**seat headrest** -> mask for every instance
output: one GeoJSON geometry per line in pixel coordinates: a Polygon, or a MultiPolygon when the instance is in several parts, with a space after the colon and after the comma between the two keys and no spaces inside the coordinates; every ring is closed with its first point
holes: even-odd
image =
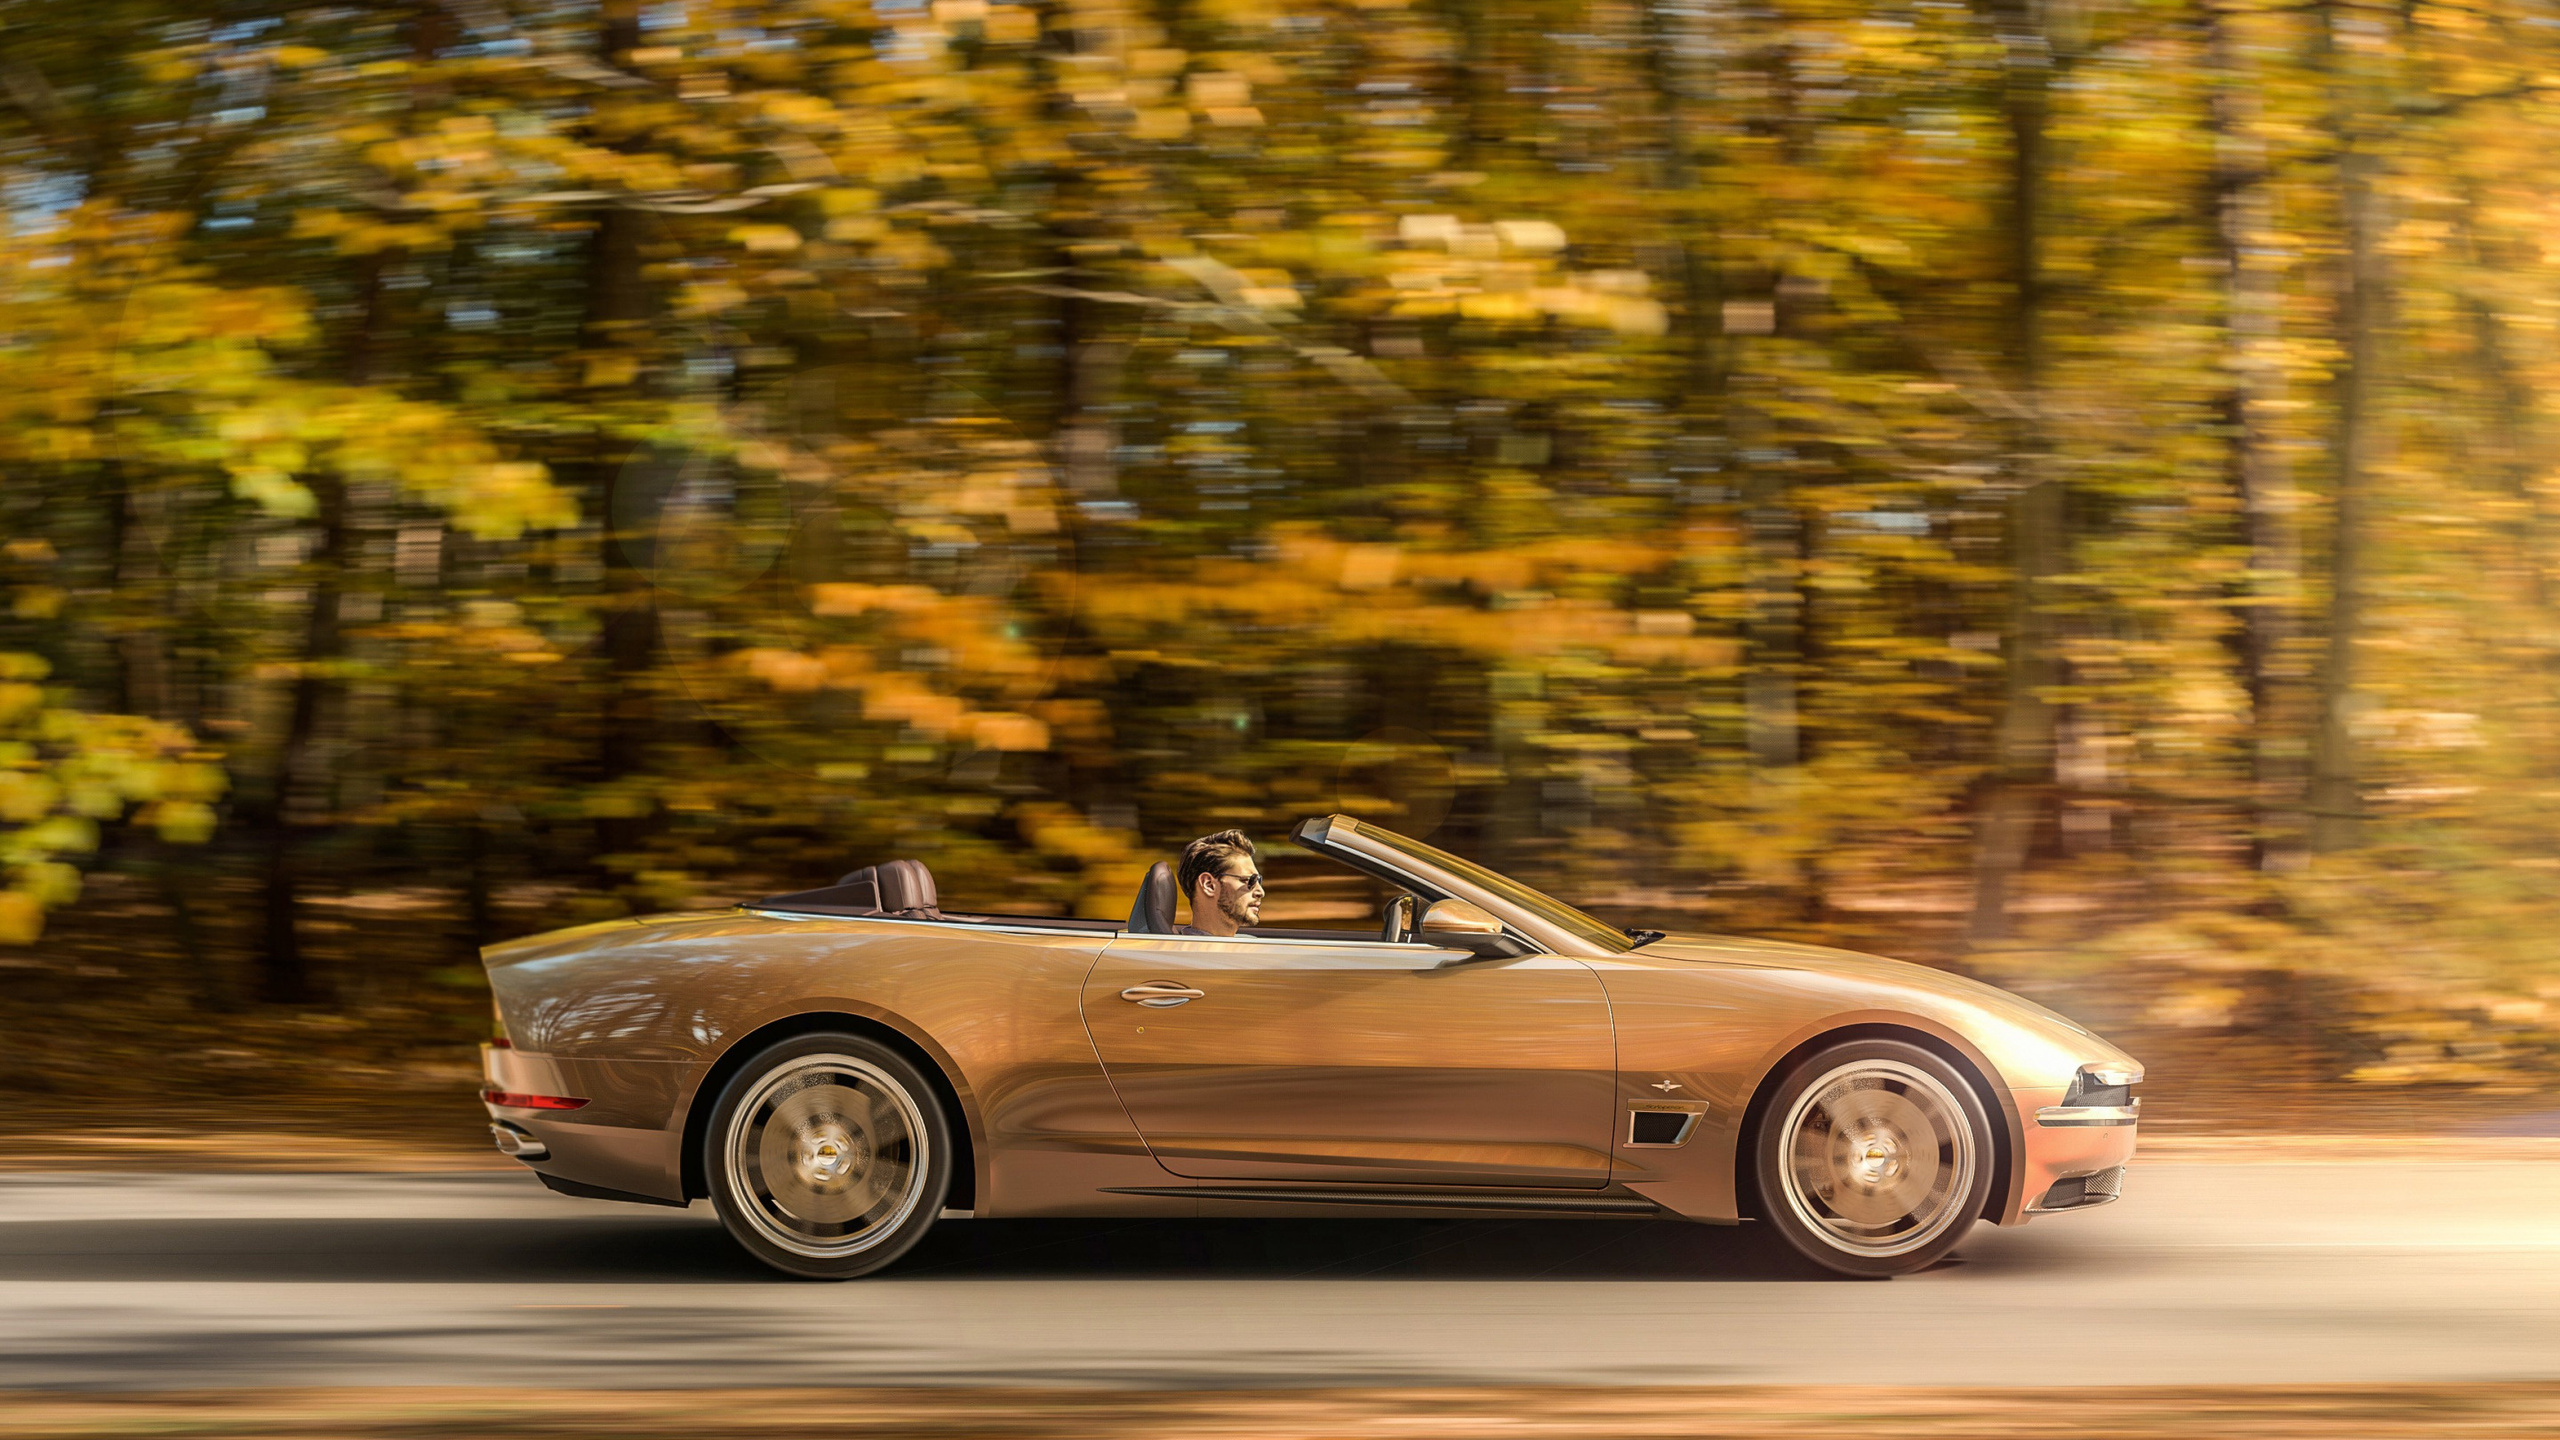
{"type": "Polygon", "coordinates": [[[928,868],[920,861],[901,859],[864,867],[848,873],[825,892],[807,892],[813,895],[824,894],[832,904],[894,916],[938,917],[938,892],[928,868]]]}
{"type": "Polygon", "coordinates": [[[938,910],[937,888],[929,870],[921,861],[901,859],[882,863],[879,867],[880,906],[884,912],[897,913],[914,911],[931,912],[938,910]]]}
{"type": "Polygon", "coordinates": [[[1128,929],[1133,933],[1170,934],[1175,932],[1175,903],[1178,890],[1173,866],[1166,862],[1156,862],[1149,870],[1143,880],[1129,918],[1128,929]]]}
{"type": "Polygon", "coordinates": [[[818,891],[799,892],[795,894],[826,895],[835,903],[851,909],[877,910],[879,906],[878,866],[866,866],[844,874],[833,885],[818,891]]]}

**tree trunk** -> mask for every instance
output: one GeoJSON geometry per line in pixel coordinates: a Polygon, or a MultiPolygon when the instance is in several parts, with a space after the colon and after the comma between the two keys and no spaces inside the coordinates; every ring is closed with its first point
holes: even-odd
{"type": "Polygon", "coordinates": [[[2247,59],[2241,18],[2221,0],[2206,0],[2212,123],[2216,142],[2213,196],[2225,283],[2225,368],[2229,382],[2222,398],[2230,477],[2244,516],[2248,574],[2240,592],[2239,664],[2251,707],[2249,841],[2254,864],[2276,869],[2300,839],[2276,808],[2289,809],[2300,784],[2297,735],[2300,678],[2291,650],[2299,613],[2301,559],[2291,467],[2272,431],[2285,386],[2281,350],[2281,262],[2267,252],[2280,240],[2273,212],[2266,145],[2258,130],[2261,78],[2247,59]]]}
{"type": "MultiPolygon", "coordinates": [[[[164,720],[174,719],[169,672],[169,647],[158,618],[173,599],[161,557],[160,520],[145,509],[143,493],[126,465],[110,460],[105,467],[106,500],[114,520],[108,552],[113,565],[111,593],[129,607],[115,614],[113,710],[164,720]]],[[[201,886],[209,867],[181,856],[191,851],[201,855],[206,847],[177,845],[135,825],[127,836],[138,870],[150,879],[171,914],[173,935],[184,963],[196,1009],[206,1013],[228,1013],[239,1009],[237,978],[208,944],[195,914],[192,896],[201,886]]]]}
{"type": "Polygon", "coordinates": [[[193,897],[212,867],[179,858],[182,847],[153,837],[145,842],[149,870],[161,899],[168,906],[180,953],[188,965],[196,1009],[206,1013],[232,1013],[240,1008],[236,976],[207,943],[195,912],[193,897]]]}
{"type": "Polygon", "coordinates": [[[463,909],[465,964],[477,959],[481,949],[499,939],[493,893],[491,827],[489,821],[476,815],[464,825],[464,905],[463,909]]]}
{"type": "MultiPolygon", "coordinates": [[[[1675,373],[1668,407],[1681,418],[1672,461],[1696,471],[1731,465],[1734,411],[1728,396],[1729,344],[1723,318],[1725,245],[1718,194],[1709,179],[1717,160],[1701,123],[1714,100],[1714,69],[1703,60],[1720,3],[1675,16],[1665,4],[1644,5],[1648,67],[1661,129],[1656,182],[1661,193],[1672,198],[1687,362],[1675,373]]],[[[1776,697],[1752,695],[1753,676],[1744,676],[1742,697],[1748,740],[1765,740],[1766,753],[1795,756],[1793,693],[1786,695],[1785,743],[1753,717],[1772,718],[1776,697]]],[[[1678,484],[1668,520],[1674,535],[1691,535],[1708,487],[1695,483],[1678,484]]],[[[1639,882],[1653,886],[1671,881],[1676,855],[1666,851],[1652,855],[1639,882]]],[[[1692,747],[1686,765],[1701,779],[1728,762],[1711,747],[1692,747]]],[[[1684,587],[1692,597],[1726,583],[1726,576],[1688,569],[1684,587]]],[[[1654,823],[1678,823],[1666,814],[1654,823]]],[[[1765,747],[1752,745],[1755,760],[1765,747]]]]}
{"type": "Polygon", "coordinates": [[[2045,799],[2050,793],[2056,717],[2045,696],[2057,678],[2052,628],[2045,606],[2045,587],[2064,568],[2067,546],[2065,499],[2061,482],[2048,471],[2042,418],[2041,233],[2051,58],[2036,0],[1986,0],[2006,56],[2002,108],[2011,146],[2008,182],[2008,268],[2011,298],[2004,328],[2012,362],[2011,483],[2014,488],[2008,530],[2012,583],[2002,714],[1995,736],[1995,771],[1984,797],[1976,839],[1975,892],[1969,935],[1977,942],[2002,940],[2010,934],[2008,906],[2015,878],[2023,868],[2045,799]]]}
{"type": "Polygon", "coordinates": [[[1120,439],[1113,409],[1129,347],[1105,334],[1095,334],[1095,305],[1073,297],[1059,297],[1060,359],[1057,412],[1054,420],[1065,487],[1075,502],[1107,502],[1119,496],[1115,455],[1120,439]]]}
{"type": "MultiPolygon", "coordinates": [[[[299,943],[298,914],[308,832],[334,820],[333,777],[314,772],[322,740],[323,713],[337,686],[328,671],[343,653],[341,611],[347,573],[352,561],[350,498],[340,475],[317,471],[307,478],[320,508],[316,548],[302,563],[311,580],[300,661],[292,686],[288,716],[268,793],[263,842],[263,913],[259,997],[272,1003],[301,1004],[321,998],[299,943]]],[[[382,380],[390,298],[384,281],[391,255],[374,254],[363,267],[358,286],[364,307],[344,350],[345,373],[355,385],[374,384],[382,380]]]]}
{"type": "Polygon", "coordinates": [[[116,615],[116,710],[163,720],[177,718],[170,675],[169,645],[162,620],[174,600],[161,556],[166,521],[149,512],[144,491],[121,462],[114,465],[114,502],[122,519],[116,528],[114,593],[123,607],[116,615]]]}
{"type": "MultiPolygon", "coordinates": [[[[2555,523],[2545,488],[2535,483],[2548,445],[2538,414],[2537,396],[2517,353],[2517,341],[2497,302],[2475,288],[2467,301],[2475,358],[2493,422],[2485,449],[2507,492],[2520,502],[2530,520],[2515,540],[2524,602],[2533,613],[2533,644],[2545,650],[2546,663],[2558,657],[2551,652],[2551,610],[2556,600],[2546,564],[2555,523]]],[[[2464,228],[2475,263],[2488,272],[2526,273],[2539,256],[2515,253],[2521,247],[2493,242],[2480,225],[2482,198],[2476,178],[2464,184],[2464,228]]]]}
{"type": "Polygon", "coordinates": [[[326,810],[324,777],[313,775],[327,681],[322,669],[338,655],[339,568],[344,556],[346,525],[344,492],[335,476],[314,474],[309,480],[321,501],[321,525],[316,551],[304,562],[311,581],[299,672],[293,680],[287,721],[269,789],[263,835],[263,921],[259,968],[259,996],[272,1004],[306,1004],[320,997],[321,988],[314,982],[298,939],[301,831],[314,825],[311,810],[326,810]]]}
{"type": "MultiPolygon", "coordinates": [[[[1688,356],[1680,405],[1684,410],[1715,409],[1722,396],[1725,365],[1722,302],[1721,254],[1713,196],[1701,189],[1700,167],[1691,151],[1696,137],[1691,110],[1712,97],[1697,93],[1713,82],[1693,77],[1713,74],[1702,66],[1684,65],[1673,17],[1660,5],[1645,6],[1647,67],[1661,130],[1656,182],[1662,194],[1678,197],[1673,212],[1678,230],[1682,295],[1688,318],[1688,356]]],[[[1692,20],[1702,28],[1709,9],[1692,20]]]]}
{"type": "MultiPolygon", "coordinates": [[[[645,768],[656,709],[644,682],[658,647],[659,627],[653,583],[636,559],[653,535],[657,517],[633,495],[618,494],[629,449],[599,432],[581,468],[584,492],[603,518],[600,535],[604,595],[600,642],[607,672],[596,754],[597,781],[610,789],[645,768]]],[[[589,250],[585,323],[587,343],[600,348],[632,347],[633,376],[598,387],[608,392],[636,381],[637,348],[650,317],[641,250],[643,214],[610,207],[604,211],[589,250]]],[[[596,861],[611,879],[611,859],[637,850],[649,826],[647,814],[606,813],[595,821],[596,861]]],[[[613,64],[640,42],[638,0],[610,0],[603,9],[598,38],[599,52],[613,64]]],[[[633,807],[620,803],[610,809],[625,813],[633,807]]]]}
{"type": "Polygon", "coordinates": [[[2337,309],[2344,366],[2335,383],[2335,477],[2325,648],[2317,679],[2318,718],[2307,799],[2309,846],[2316,854],[2351,849],[2361,841],[2361,795],[2352,722],[2357,687],[2365,508],[2376,443],[2375,402],[2379,349],[2387,317],[2388,269],[2379,245],[2383,216],[2375,184],[2380,162],[2363,136],[2360,115],[2368,95],[2334,41],[2333,30],[2345,7],[2333,2],[2320,7],[2320,52],[2329,67],[2334,100],[2330,130],[2339,149],[2338,200],[2346,253],[2337,309]]]}
{"type": "Polygon", "coordinates": [[[1495,0],[1448,0],[1447,11],[1453,29],[1457,31],[1459,53],[1455,82],[1460,91],[1461,112],[1449,164],[1461,170],[1483,169],[1497,162],[1496,150],[1508,140],[1500,121],[1505,83],[1492,31],[1499,20],[1492,12],[1495,0]]]}

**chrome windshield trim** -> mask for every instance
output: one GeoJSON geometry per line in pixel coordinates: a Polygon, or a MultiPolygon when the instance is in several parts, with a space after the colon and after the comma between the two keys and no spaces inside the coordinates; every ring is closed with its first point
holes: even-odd
{"type": "Polygon", "coordinates": [[[1303,823],[1293,837],[1303,848],[1367,872],[1391,884],[1401,884],[1434,899],[1462,899],[1478,905],[1502,921],[1506,929],[1543,953],[1573,957],[1603,958],[1612,953],[1581,939],[1468,880],[1399,853],[1370,837],[1352,817],[1334,815],[1303,823]]]}
{"type": "Polygon", "coordinates": [[[2036,1119],[2039,1126],[2060,1127],[2132,1126],[2138,1123],[2139,1099],[2131,1105],[2121,1107],[2103,1106],[2046,1106],[2036,1110],[2036,1119]]]}

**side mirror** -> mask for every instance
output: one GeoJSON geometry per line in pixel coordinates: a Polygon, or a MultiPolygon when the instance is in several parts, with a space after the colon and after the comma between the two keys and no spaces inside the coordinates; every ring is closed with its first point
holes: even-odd
{"type": "Polygon", "coordinates": [[[1423,916],[1419,928],[1425,937],[1457,940],[1469,937],[1500,936],[1503,927],[1496,918],[1479,907],[1463,900],[1447,899],[1433,904],[1423,916]]]}
{"type": "Polygon", "coordinates": [[[1508,958],[1530,953],[1530,948],[1505,933],[1499,920],[1473,903],[1448,898],[1431,905],[1421,919],[1416,937],[1424,943],[1468,952],[1471,959],[1508,958]]]}

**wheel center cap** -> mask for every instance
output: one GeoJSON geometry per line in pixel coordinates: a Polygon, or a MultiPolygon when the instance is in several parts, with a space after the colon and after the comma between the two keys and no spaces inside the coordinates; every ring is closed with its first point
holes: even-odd
{"type": "Polygon", "coordinates": [[[1849,1168],[1855,1182],[1863,1186],[1874,1187],[1889,1183],[1901,1173],[1903,1166],[1901,1148],[1896,1137],[1884,1132],[1869,1132],[1852,1137],[1849,1149],[1849,1168]]]}
{"type": "Polygon", "coordinates": [[[851,1178],[868,1166],[869,1154],[859,1139],[842,1125],[831,1122],[812,1126],[796,1138],[794,1149],[795,1165],[806,1182],[814,1186],[838,1184],[851,1178]]]}

